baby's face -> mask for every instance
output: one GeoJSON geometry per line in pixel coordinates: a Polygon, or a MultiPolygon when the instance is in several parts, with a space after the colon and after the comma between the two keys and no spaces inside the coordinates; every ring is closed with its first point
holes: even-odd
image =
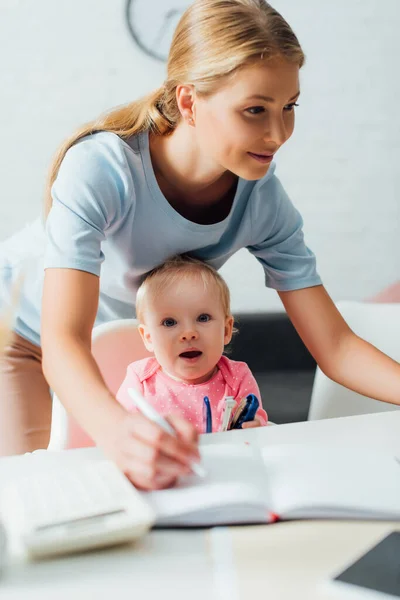
{"type": "Polygon", "coordinates": [[[203,281],[194,276],[174,286],[169,286],[164,293],[150,299],[145,311],[145,322],[139,327],[147,349],[153,352],[162,369],[170,375],[188,383],[202,383],[211,376],[223,352],[224,345],[229,343],[232,335],[233,319],[225,317],[218,289],[215,285],[204,286],[203,281]]]}

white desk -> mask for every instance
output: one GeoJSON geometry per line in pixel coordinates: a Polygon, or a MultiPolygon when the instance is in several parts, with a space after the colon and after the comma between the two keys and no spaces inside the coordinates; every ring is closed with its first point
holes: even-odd
{"type": "MultiPolygon", "coordinates": [[[[193,599],[255,600],[268,597],[272,600],[319,600],[345,597],[323,589],[322,583],[328,576],[391,530],[400,528],[400,523],[373,522],[308,521],[252,527],[237,527],[215,530],[175,530],[153,531],[139,544],[35,563],[11,562],[0,578],[0,599],[15,600],[69,600],[73,597],[101,600],[132,598],[193,599]],[[214,560],[218,550],[218,561],[214,560]]],[[[374,447],[400,452],[400,411],[392,411],[378,414],[276,426],[245,432],[247,439],[265,445],[279,443],[298,443],[304,441],[318,445],[326,443],[374,447]]],[[[20,456],[0,460],[0,486],[16,474],[26,472],[33,457],[20,456]]],[[[243,431],[203,436],[202,443],[229,443],[243,431]]],[[[83,452],[98,453],[93,449],[68,453],[76,458],[83,452]]],[[[54,459],[45,454],[43,460],[54,459]]],[[[56,458],[64,460],[63,453],[56,458]]]]}

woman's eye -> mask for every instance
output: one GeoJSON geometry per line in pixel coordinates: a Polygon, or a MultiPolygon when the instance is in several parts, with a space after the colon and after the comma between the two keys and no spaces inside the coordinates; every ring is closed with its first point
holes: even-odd
{"type": "Polygon", "coordinates": [[[294,110],[294,107],[298,107],[300,105],[296,103],[293,103],[286,105],[284,108],[285,111],[289,111],[289,112],[294,110]]]}
{"type": "Polygon", "coordinates": [[[255,106],[246,109],[246,112],[248,112],[252,115],[256,115],[261,113],[265,111],[264,107],[260,106],[255,106]]]}
{"type": "Polygon", "coordinates": [[[199,315],[199,316],[197,320],[203,323],[207,322],[211,319],[210,315],[206,314],[203,314],[199,315]]]}
{"type": "Polygon", "coordinates": [[[172,327],[177,324],[176,320],[172,318],[167,318],[162,321],[162,325],[165,327],[172,327]]]}

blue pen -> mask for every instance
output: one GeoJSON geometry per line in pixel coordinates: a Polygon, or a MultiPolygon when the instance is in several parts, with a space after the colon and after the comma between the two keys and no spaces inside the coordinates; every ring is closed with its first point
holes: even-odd
{"type": "Polygon", "coordinates": [[[205,433],[211,433],[212,431],[212,415],[210,402],[208,397],[206,395],[203,400],[203,419],[204,421],[205,433]]]}
{"type": "Polygon", "coordinates": [[[249,394],[241,403],[238,408],[237,415],[235,412],[234,420],[232,424],[232,429],[241,429],[244,422],[246,422],[254,420],[259,406],[259,401],[257,397],[253,394],[249,394]]]}

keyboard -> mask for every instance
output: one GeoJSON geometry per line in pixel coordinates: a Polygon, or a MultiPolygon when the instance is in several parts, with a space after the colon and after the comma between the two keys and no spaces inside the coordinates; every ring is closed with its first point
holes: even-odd
{"type": "Polygon", "coordinates": [[[20,542],[29,556],[36,558],[91,549],[135,540],[145,534],[155,521],[154,513],[142,496],[112,462],[107,460],[83,460],[83,461],[60,465],[58,469],[53,465],[47,469],[17,478],[2,490],[1,499],[1,511],[4,522],[10,524],[13,535],[19,536],[20,542]]]}

